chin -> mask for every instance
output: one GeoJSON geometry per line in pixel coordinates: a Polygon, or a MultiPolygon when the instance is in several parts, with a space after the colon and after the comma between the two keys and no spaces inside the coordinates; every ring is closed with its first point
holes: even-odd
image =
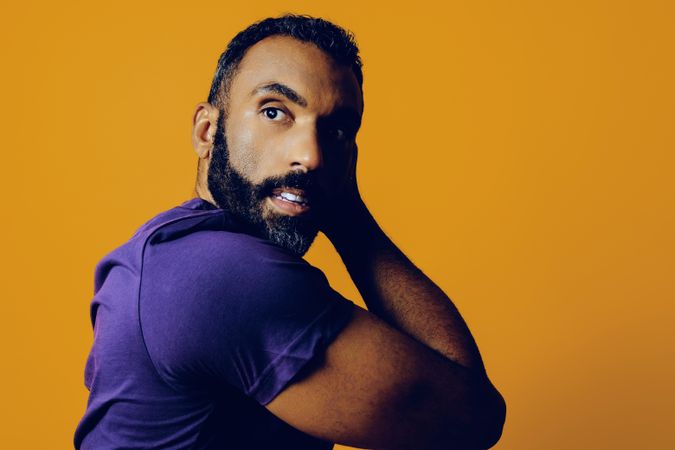
{"type": "Polygon", "coordinates": [[[318,230],[312,221],[297,217],[274,214],[265,220],[266,226],[266,238],[275,244],[299,256],[303,256],[308,251],[317,235],[318,230]]]}

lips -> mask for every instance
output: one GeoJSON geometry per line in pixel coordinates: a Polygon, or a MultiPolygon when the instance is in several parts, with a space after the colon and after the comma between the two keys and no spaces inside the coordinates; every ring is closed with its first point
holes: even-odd
{"type": "Polygon", "coordinates": [[[302,189],[287,187],[273,189],[270,198],[273,204],[285,214],[294,216],[308,212],[310,208],[309,196],[302,189]]]}

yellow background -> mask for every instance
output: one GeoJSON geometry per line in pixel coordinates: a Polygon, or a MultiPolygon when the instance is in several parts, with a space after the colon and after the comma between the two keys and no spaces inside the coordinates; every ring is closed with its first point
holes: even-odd
{"type": "MultiPolygon", "coordinates": [[[[400,247],[453,298],[475,335],[491,377],[508,401],[508,419],[499,449],[675,449],[674,253],[675,91],[673,2],[664,1],[463,1],[440,3],[227,1],[137,2],[5,2],[0,10],[2,127],[2,378],[2,449],[71,449],[72,434],[87,402],[82,371],[92,338],[88,314],[95,263],[150,217],[191,197],[196,160],[190,144],[190,122],[194,104],[205,99],[218,56],[235,32],[257,19],[289,11],[324,16],[356,32],[365,65],[365,117],[360,139],[360,190],[377,219],[400,247]]],[[[358,296],[328,242],[320,239],[308,259],[324,269],[335,288],[354,300],[358,296]]]]}

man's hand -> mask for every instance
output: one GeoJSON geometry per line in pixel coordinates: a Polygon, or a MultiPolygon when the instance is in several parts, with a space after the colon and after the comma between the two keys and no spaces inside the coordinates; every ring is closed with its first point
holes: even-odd
{"type": "Polygon", "coordinates": [[[356,176],[356,171],[358,156],[358,147],[354,143],[354,152],[347,171],[347,175],[335,191],[327,196],[319,214],[320,229],[337,248],[338,243],[349,239],[349,235],[353,233],[357,227],[354,225],[366,222],[370,216],[359,192],[356,176]]]}
{"type": "Polygon", "coordinates": [[[465,450],[488,449],[500,439],[505,415],[505,402],[487,378],[478,350],[466,325],[449,298],[428,278],[387,238],[362,201],[356,181],[356,153],[346,183],[327,203],[330,208],[323,211],[321,229],[334,245],[368,307],[368,312],[356,306],[353,319],[327,349],[324,359],[307,368],[304,375],[288,387],[266,406],[273,414],[302,431],[326,440],[356,447],[396,449],[412,448],[428,450],[446,449],[465,450]]]}

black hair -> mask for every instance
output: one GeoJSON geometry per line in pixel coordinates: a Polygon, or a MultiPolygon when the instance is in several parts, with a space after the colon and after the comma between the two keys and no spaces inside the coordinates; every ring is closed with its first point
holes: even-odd
{"type": "Polygon", "coordinates": [[[247,50],[255,44],[265,38],[278,35],[289,36],[301,41],[313,44],[333,58],[335,62],[351,68],[359,84],[361,91],[363,82],[362,62],[358,53],[358,47],[352,33],[324,19],[303,15],[288,14],[275,18],[269,18],[256,22],[237,34],[230,42],[224,52],[220,56],[208,98],[209,103],[220,108],[224,108],[230,85],[234,75],[247,50]]]}

